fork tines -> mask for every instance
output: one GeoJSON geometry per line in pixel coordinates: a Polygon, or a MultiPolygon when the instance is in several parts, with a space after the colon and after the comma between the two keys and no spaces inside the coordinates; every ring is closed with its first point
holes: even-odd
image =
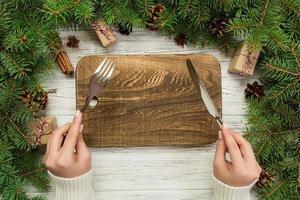
{"type": "Polygon", "coordinates": [[[107,58],[105,58],[101,63],[94,73],[94,74],[99,80],[100,81],[104,81],[108,80],[111,76],[116,65],[116,62],[111,60],[107,58]]]}

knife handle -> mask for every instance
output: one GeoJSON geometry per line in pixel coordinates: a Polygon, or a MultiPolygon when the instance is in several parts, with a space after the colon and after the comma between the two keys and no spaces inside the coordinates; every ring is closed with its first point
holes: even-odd
{"type": "Polygon", "coordinates": [[[218,116],[218,117],[215,118],[217,123],[218,124],[220,129],[222,129],[223,122],[222,118],[218,116]]]}

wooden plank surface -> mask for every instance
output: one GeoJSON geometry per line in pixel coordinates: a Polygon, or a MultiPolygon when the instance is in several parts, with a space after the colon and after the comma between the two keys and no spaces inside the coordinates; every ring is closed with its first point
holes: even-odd
{"type": "MultiPolygon", "coordinates": [[[[212,169],[212,162],[215,150],[215,143],[207,146],[186,148],[178,147],[171,148],[167,147],[111,148],[90,148],[92,155],[93,177],[92,177],[98,200],[116,200],[135,199],[152,200],[156,199],[167,200],[206,200],[211,199],[212,195],[211,177],[212,169]]],[[[179,54],[202,53],[213,55],[220,61],[222,76],[222,105],[223,120],[232,128],[241,132],[244,130],[245,116],[246,116],[245,107],[244,91],[246,84],[259,78],[258,74],[248,77],[243,77],[235,74],[231,74],[227,72],[230,60],[230,56],[226,56],[216,49],[192,47],[182,47],[175,45],[173,40],[160,36],[157,32],[136,29],[128,36],[117,34],[118,41],[116,45],[111,48],[107,49],[102,48],[93,30],[89,31],[61,31],[60,35],[64,45],[74,67],[82,57],[90,55],[100,54],[104,55],[145,54],[179,54]],[[79,49],[68,48],[66,45],[68,36],[74,35],[80,40],[79,49]]],[[[75,78],[62,74],[58,66],[51,75],[45,78],[44,88],[53,92],[49,94],[49,101],[47,109],[47,114],[57,116],[59,126],[72,120],[76,107],[75,78]]],[[[31,195],[37,194],[35,190],[29,186],[27,192],[31,195]]]]}
{"type": "MultiPolygon", "coordinates": [[[[83,135],[88,146],[95,147],[119,147],[142,146],[169,146],[173,145],[196,146],[209,143],[216,141],[217,137],[218,126],[213,118],[209,115],[205,106],[194,87],[187,69],[185,61],[189,57],[200,75],[218,109],[221,113],[221,91],[220,68],[219,62],[211,55],[194,54],[192,55],[173,55],[139,56],[135,55],[125,56],[108,56],[108,58],[118,63],[111,79],[108,83],[104,91],[98,98],[99,102],[95,107],[88,109],[84,116],[84,127],[83,135]]],[[[88,95],[89,91],[88,86],[90,77],[105,57],[103,56],[89,56],[81,59],[78,64],[76,74],[77,104],[78,108],[82,108],[88,95]]]]}

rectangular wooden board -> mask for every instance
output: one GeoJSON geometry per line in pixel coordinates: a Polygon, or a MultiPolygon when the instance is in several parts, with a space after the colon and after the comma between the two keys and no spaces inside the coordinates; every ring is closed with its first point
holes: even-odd
{"type": "Polygon", "coordinates": [[[185,64],[186,59],[190,58],[218,109],[221,113],[221,77],[220,64],[213,56],[200,54],[194,54],[190,55],[155,55],[97,56],[99,55],[83,57],[79,62],[76,71],[76,92],[77,108],[82,108],[85,100],[88,94],[88,80],[104,58],[107,57],[117,62],[117,66],[103,93],[98,98],[98,104],[93,108],[88,108],[84,116],[84,128],[83,132],[84,138],[88,146],[93,147],[119,147],[142,146],[170,146],[174,145],[193,146],[198,146],[216,141],[217,137],[218,127],[215,121],[209,114],[203,102],[194,87],[185,64]]]}

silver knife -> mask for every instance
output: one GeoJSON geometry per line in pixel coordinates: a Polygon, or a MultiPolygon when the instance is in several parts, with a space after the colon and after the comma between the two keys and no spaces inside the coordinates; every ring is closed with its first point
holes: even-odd
{"type": "Polygon", "coordinates": [[[190,60],[191,59],[187,59],[186,62],[187,67],[195,87],[200,96],[201,96],[204,103],[207,109],[211,116],[213,116],[221,129],[223,122],[222,118],[220,114],[216,108],[215,105],[201,80],[198,75],[193,65],[190,60]]]}

